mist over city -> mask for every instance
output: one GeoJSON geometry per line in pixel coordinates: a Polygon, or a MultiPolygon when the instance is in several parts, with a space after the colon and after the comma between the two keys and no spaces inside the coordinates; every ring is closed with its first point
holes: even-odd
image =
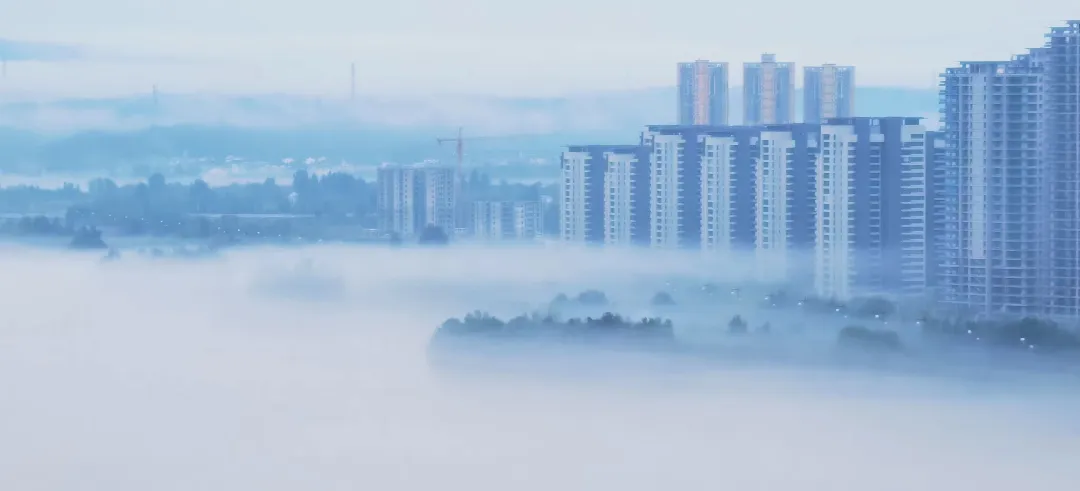
{"type": "Polygon", "coordinates": [[[530,4],[412,0],[374,6],[317,0],[304,3],[147,0],[143,3],[46,1],[0,7],[0,487],[5,490],[607,489],[890,490],[1072,490],[1080,480],[1080,215],[1080,119],[1080,24],[1060,0],[1000,1],[986,8],[918,0],[883,17],[879,6],[846,0],[772,5],[784,15],[685,0],[530,4]]]}
{"type": "MultiPolygon", "coordinates": [[[[3,249],[5,309],[0,382],[5,395],[0,466],[8,489],[295,489],[299,487],[414,489],[461,481],[482,489],[606,488],[647,489],[673,485],[696,488],[703,483],[759,489],[907,489],[924,486],[934,489],[1069,489],[1077,477],[1074,384],[1051,376],[960,375],[938,377],[836,367],[662,362],[600,351],[568,361],[574,371],[560,370],[551,354],[532,361],[531,371],[493,362],[440,370],[429,365],[425,350],[432,331],[446,318],[481,308],[503,316],[542,306],[559,293],[601,288],[628,315],[650,312],[650,285],[662,289],[665,279],[700,282],[698,257],[524,249],[392,250],[333,246],[299,250],[255,249],[200,261],[150,259],[103,264],[80,255],[8,246],[3,249]],[[286,276],[307,259],[316,271],[342,279],[342,294],[333,301],[255,286],[286,276]]],[[[767,319],[749,308],[728,306],[698,315],[698,323],[678,325],[724,339],[730,311],[739,311],[755,325],[767,319]]],[[[791,327],[774,318],[777,331],[791,327]]]]}

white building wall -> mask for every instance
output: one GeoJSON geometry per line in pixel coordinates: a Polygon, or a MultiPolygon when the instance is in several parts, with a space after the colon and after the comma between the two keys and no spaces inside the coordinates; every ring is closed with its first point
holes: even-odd
{"type": "Polygon", "coordinates": [[[988,209],[986,199],[987,188],[986,183],[988,175],[987,169],[989,160],[988,127],[989,120],[987,106],[987,86],[991,81],[992,76],[985,74],[976,74],[971,76],[971,97],[972,103],[969,107],[969,119],[967,127],[971,131],[966,161],[959,164],[967,167],[970,177],[967,193],[970,198],[969,214],[967,218],[970,222],[969,230],[970,258],[974,260],[985,260],[987,256],[987,248],[986,231],[988,219],[988,209]]]}
{"type": "Polygon", "coordinates": [[[438,167],[422,167],[413,170],[420,173],[423,184],[424,200],[424,212],[425,222],[422,226],[433,225],[439,227],[448,235],[452,236],[456,230],[455,218],[456,214],[456,204],[455,187],[456,173],[454,169],[438,167]]]}
{"type": "Polygon", "coordinates": [[[838,109],[837,102],[838,97],[837,76],[836,66],[832,65],[825,65],[821,67],[820,94],[821,119],[832,118],[838,117],[838,109]]]}
{"type": "Polygon", "coordinates": [[[844,300],[851,298],[855,271],[854,231],[853,168],[855,161],[855,146],[857,138],[853,127],[848,125],[822,125],[821,150],[818,155],[816,169],[816,226],[814,260],[815,274],[814,282],[816,294],[822,297],[844,300]]]}
{"type": "Polygon", "coordinates": [[[585,152],[564,152],[563,161],[562,178],[560,182],[560,193],[562,202],[560,208],[560,237],[563,241],[584,243],[586,239],[586,168],[589,154],[585,152]]]}
{"type": "MultiPolygon", "coordinates": [[[[732,252],[732,178],[734,162],[736,157],[736,139],[732,136],[700,136],[703,152],[701,159],[701,201],[699,205],[701,209],[701,245],[702,249],[728,253],[732,252]]],[[[688,207],[696,204],[687,203],[688,207]]]]}
{"type": "Polygon", "coordinates": [[[928,249],[927,224],[930,211],[927,206],[927,163],[926,128],[921,125],[904,125],[901,130],[902,159],[901,176],[901,214],[904,222],[901,232],[901,279],[905,293],[918,294],[926,291],[928,276],[928,249]]]}
{"type": "Polygon", "coordinates": [[[384,164],[378,171],[377,175],[378,185],[378,207],[380,231],[387,234],[397,234],[404,238],[415,236],[417,211],[415,207],[416,177],[414,170],[410,167],[392,164],[384,164]]]}
{"type": "Polygon", "coordinates": [[[788,270],[789,254],[787,241],[789,214],[788,200],[789,166],[795,150],[795,142],[790,132],[782,131],[764,131],[761,135],[758,158],[756,164],[756,182],[755,205],[756,218],[755,257],[758,266],[759,280],[766,281],[787,279],[783,277],[788,270]]]}
{"type": "MultiPolygon", "coordinates": [[[[650,237],[650,246],[656,248],[676,248],[680,246],[679,229],[679,209],[680,205],[679,184],[679,176],[683,163],[683,138],[679,135],[666,135],[659,134],[647,136],[652,142],[652,149],[650,157],[650,172],[651,176],[650,203],[651,218],[650,237]]],[[[693,207],[697,204],[687,204],[693,207]]]]}
{"type": "Polygon", "coordinates": [[[631,245],[632,217],[632,197],[633,167],[637,160],[637,156],[631,153],[610,152],[606,153],[607,163],[605,174],[604,207],[604,243],[608,245],[631,245]]]}
{"type": "Polygon", "coordinates": [[[528,201],[514,202],[496,201],[492,202],[474,202],[474,213],[475,235],[477,239],[493,240],[533,240],[542,237],[543,205],[539,202],[528,201]]]}

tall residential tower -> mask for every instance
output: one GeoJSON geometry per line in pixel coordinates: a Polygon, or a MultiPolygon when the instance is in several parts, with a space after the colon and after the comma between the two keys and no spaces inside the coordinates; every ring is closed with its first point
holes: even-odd
{"type": "Polygon", "coordinates": [[[820,66],[810,66],[804,68],[803,90],[804,106],[803,118],[806,123],[819,123],[828,118],[842,118],[854,116],[855,83],[855,68],[851,66],[839,66],[831,64],[827,64],[820,66]]]}
{"type": "Polygon", "coordinates": [[[896,291],[917,294],[924,292],[928,267],[926,234],[927,202],[925,194],[927,159],[926,131],[918,118],[891,117],[875,118],[858,117],[829,119],[821,125],[821,147],[817,157],[816,179],[815,290],[822,297],[846,300],[855,296],[896,291]]]}
{"type": "Polygon", "coordinates": [[[677,114],[677,122],[681,125],[727,125],[729,120],[729,86],[728,63],[712,62],[705,60],[698,60],[693,62],[685,62],[677,64],[677,83],[679,92],[677,114]]]}
{"type": "Polygon", "coordinates": [[[377,205],[378,225],[381,232],[407,238],[418,237],[425,227],[429,225],[439,227],[449,236],[455,233],[455,209],[457,201],[454,183],[456,173],[453,168],[429,165],[418,165],[406,166],[386,164],[379,168],[377,174],[377,205]]]}
{"type": "Polygon", "coordinates": [[[759,154],[756,160],[755,193],[755,258],[760,280],[775,280],[798,282],[811,277],[812,269],[804,267],[814,248],[816,228],[815,213],[816,168],[821,126],[812,124],[766,125],[760,132],[759,154]]]}
{"type": "Polygon", "coordinates": [[[760,62],[744,64],[743,85],[743,124],[752,126],[756,125],[793,123],[795,119],[795,64],[790,62],[777,62],[774,54],[763,54],[760,62]]]}
{"type": "Polygon", "coordinates": [[[977,315],[1002,313],[1080,317],[1080,117],[1080,20],[1051,30],[1044,45],[1006,61],[963,62],[942,75],[942,120],[947,159],[943,169],[956,180],[955,196],[943,196],[957,205],[943,208],[943,229],[948,230],[939,271],[939,288],[942,302],[977,315]]]}
{"type": "Polygon", "coordinates": [[[560,184],[559,226],[561,239],[570,242],[613,245],[648,244],[650,220],[649,194],[650,190],[650,154],[646,147],[639,145],[579,145],[567,147],[562,157],[562,178],[560,184]]]}

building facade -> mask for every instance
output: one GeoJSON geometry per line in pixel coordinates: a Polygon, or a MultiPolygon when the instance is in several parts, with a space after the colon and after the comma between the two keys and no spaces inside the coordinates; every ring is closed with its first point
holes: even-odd
{"type": "Polygon", "coordinates": [[[1071,20],[1064,26],[1052,28],[1040,53],[1044,65],[1043,82],[1044,89],[1042,122],[1045,140],[1042,145],[1052,176],[1050,188],[1052,221],[1050,225],[1049,283],[1048,315],[1080,318],[1080,20],[1071,20]]]}
{"type": "Polygon", "coordinates": [[[930,243],[931,259],[928,263],[927,286],[934,289],[936,298],[941,285],[941,279],[944,263],[955,260],[955,249],[953,245],[957,239],[956,218],[959,214],[958,197],[960,193],[957,166],[949,159],[945,133],[938,131],[927,131],[926,136],[927,174],[928,178],[926,190],[927,214],[927,233],[930,243]]]}
{"type": "Polygon", "coordinates": [[[677,63],[678,104],[677,109],[677,123],[681,125],[729,125],[729,72],[727,63],[698,60],[697,61],[677,63]]]}
{"type": "Polygon", "coordinates": [[[606,152],[607,163],[605,171],[604,202],[604,244],[613,246],[636,245],[649,245],[651,172],[650,167],[650,153],[644,145],[611,149],[606,152]]]}
{"type": "Polygon", "coordinates": [[[755,241],[755,177],[760,131],[757,127],[730,127],[712,129],[697,136],[700,154],[695,158],[700,164],[700,242],[702,249],[726,253],[746,252],[752,249],[755,241]]]}
{"type": "Polygon", "coordinates": [[[967,62],[946,71],[943,81],[943,129],[951,167],[955,167],[958,183],[956,190],[957,209],[946,218],[956,233],[948,243],[939,272],[941,302],[961,310],[984,314],[998,312],[1037,314],[1045,311],[1046,256],[1049,230],[1049,212],[1045,186],[1049,177],[1042,146],[1044,139],[1041,131],[1027,126],[1028,122],[1036,125],[1043,115],[1036,96],[1042,88],[1042,68],[1035,58],[1024,56],[1011,61],[991,62],[967,62]]]}
{"type": "Polygon", "coordinates": [[[957,188],[950,197],[957,205],[943,214],[944,227],[955,234],[946,236],[946,252],[938,269],[938,289],[942,304],[979,315],[1005,314],[1080,317],[1080,114],[1080,21],[1068,21],[1065,26],[1050,29],[1044,45],[1006,61],[965,62],[944,72],[941,83],[943,130],[947,161],[943,164],[956,178],[957,188]]]}
{"type": "Polygon", "coordinates": [[[407,238],[418,237],[424,228],[429,225],[439,227],[448,235],[453,235],[455,231],[455,213],[457,202],[455,186],[456,172],[451,168],[432,165],[404,165],[385,164],[377,170],[377,203],[378,227],[381,233],[407,238]]]}
{"type": "Polygon", "coordinates": [[[809,124],[769,125],[760,131],[759,154],[756,160],[754,205],[755,221],[754,253],[760,280],[778,280],[798,282],[811,277],[812,270],[806,266],[814,247],[816,206],[815,201],[817,156],[819,148],[820,126],[809,124]]]}
{"type": "Polygon", "coordinates": [[[810,66],[804,68],[803,88],[803,118],[806,123],[820,123],[826,119],[833,118],[845,118],[855,116],[854,110],[855,96],[855,68],[851,66],[839,66],[832,64],[827,64],[820,66],[810,66]]]}
{"type": "Polygon", "coordinates": [[[774,54],[763,54],[760,62],[744,63],[743,86],[743,125],[787,124],[795,122],[795,64],[790,62],[777,62],[774,54]]]}
{"type": "Polygon", "coordinates": [[[701,126],[657,125],[647,127],[640,139],[650,154],[650,178],[649,213],[650,217],[649,246],[656,248],[698,248],[701,244],[701,208],[702,184],[699,137],[711,127],[701,126]]]}
{"type": "Polygon", "coordinates": [[[577,145],[568,147],[562,154],[559,205],[559,220],[560,240],[568,242],[600,244],[605,243],[605,197],[607,193],[608,153],[632,153],[638,151],[639,145],[577,145]]]}
{"type": "Polygon", "coordinates": [[[478,201],[473,203],[473,213],[474,235],[477,239],[484,240],[530,241],[542,238],[544,229],[543,216],[543,204],[539,201],[478,201]]]}
{"type": "Polygon", "coordinates": [[[928,265],[926,230],[926,155],[925,130],[918,118],[888,117],[884,118],[839,118],[827,120],[821,126],[820,152],[816,160],[814,276],[814,286],[818,296],[847,300],[855,296],[898,291],[919,295],[925,288],[928,265]]]}

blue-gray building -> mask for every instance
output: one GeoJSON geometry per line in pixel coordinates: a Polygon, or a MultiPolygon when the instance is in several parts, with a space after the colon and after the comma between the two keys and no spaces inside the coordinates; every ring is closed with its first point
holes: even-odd
{"type": "Polygon", "coordinates": [[[926,136],[927,174],[926,199],[928,210],[927,234],[931,252],[928,262],[927,285],[936,289],[940,287],[940,280],[943,264],[948,261],[955,260],[953,244],[957,238],[956,217],[959,213],[958,197],[960,192],[959,186],[958,171],[954,161],[948,158],[947,142],[944,133],[940,131],[927,131],[926,136]]]}
{"type": "Polygon", "coordinates": [[[569,147],[562,153],[559,207],[560,218],[559,225],[561,239],[570,242],[614,245],[647,244],[649,217],[648,196],[650,185],[648,149],[640,145],[577,145],[569,147]]]}
{"type": "Polygon", "coordinates": [[[754,199],[755,207],[755,253],[759,271],[766,274],[761,279],[796,281],[812,277],[812,270],[808,265],[815,244],[816,222],[816,170],[821,129],[819,124],[767,125],[760,130],[759,153],[756,164],[754,199]]]}
{"type": "Polygon", "coordinates": [[[677,109],[677,123],[681,125],[729,125],[729,75],[728,64],[723,62],[711,62],[707,60],[696,60],[698,61],[677,63],[678,104],[677,109]]]}
{"type": "Polygon", "coordinates": [[[944,305],[973,314],[1047,315],[1080,318],[1080,111],[1080,20],[1050,29],[1044,45],[1008,60],[963,62],[945,71],[941,82],[942,116],[947,168],[955,177],[956,187],[942,190],[957,205],[944,214],[946,234],[938,270],[939,296],[944,305]]]}
{"type": "Polygon", "coordinates": [[[650,208],[650,246],[660,248],[702,248],[714,250],[752,249],[755,235],[755,214],[754,201],[757,148],[760,131],[759,127],[656,125],[648,126],[642,137],[642,143],[650,149],[651,179],[650,208]]]}
{"type": "Polygon", "coordinates": [[[843,118],[855,116],[855,66],[839,66],[832,64],[826,64],[821,66],[809,66],[804,68],[803,93],[804,102],[803,113],[804,121],[808,123],[819,123],[828,118],[843,118]]]}
{"type": "Polygon", "coordinates": [[[743,86],[743,124],[751,126],[769,124],[783,124],[795,122],[795,64],[790,62],[777,62],[774,54],[763,54],[760,62],[744,63],[743,86]]]}
{"type": "Polygon", "coordinates": [[[821,296],[843,300],[861,295],[898,292],[917,294],[925,291],[928,268],[926,180],[927,152],[925,130],[919,118],[899,117],[856,117],[827,119],[821,127],[821,147],[816,170],[816,226],[814,259],[816,292],[821,296]]]}

